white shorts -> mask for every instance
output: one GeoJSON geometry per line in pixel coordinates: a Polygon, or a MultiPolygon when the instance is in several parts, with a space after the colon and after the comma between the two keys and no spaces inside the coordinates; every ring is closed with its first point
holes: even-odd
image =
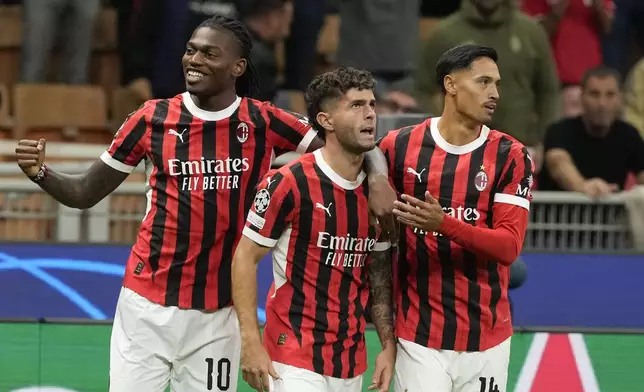
{"type": "Polygon", "coordinates": [[[348,379],[344,379],[321,375],[311,371],[273,361],[273,367],[280,377],[277,381],[271,378],[269,391],[274,392],[360,392],[362,388],[362,382],[363,376],[361,375],[348,379]]]}
{"type": "Polygon", "coordinates": [[[240,357],[240,344],[239,327],[235,311],[231,306],[214,312],[207,312],[162,306],[152,302],[129,289],[122,288],[117,305],[111,338],[110,355],[110,392],[164,392],[169,383],[172,391],[188,392],[221,391],[236,392],[240,357]]]}
{"type": "Polygon", "coordinates": [[[431,349],[403,339],[399,339],[395,368],[394,383],[394,392],[507,392],[507,382],[510,353],[511,337],[500,344],[485,351],[477,352],[461,352],[431,349]]]}

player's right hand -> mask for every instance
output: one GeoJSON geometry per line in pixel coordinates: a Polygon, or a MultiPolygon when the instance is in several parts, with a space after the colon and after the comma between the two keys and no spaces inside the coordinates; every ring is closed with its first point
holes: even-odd
{"type": "Polygon", "coordinates": [[[45,139],[35,140],[23,140],[18,141],[18,145],[15,150],[17,163],[24,173],[29,177],[35,177],[38,173],[45,158],[45,147],[46,143],[45,139]]]}
{"type": "Polygon", "coordinates": [[[255,390],[261,392],[270,392],[270,377],[276,380],[280,378],[273,366],[272,362],[265,348],[259,343],[245,345],[242,347],[241,366],[243,379],[255,390]]]}

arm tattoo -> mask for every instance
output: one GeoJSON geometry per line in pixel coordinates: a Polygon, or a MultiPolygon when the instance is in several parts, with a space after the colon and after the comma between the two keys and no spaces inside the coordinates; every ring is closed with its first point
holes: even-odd
{"type": "Polygon", "coordinates": [[[372,300],[371,313],[372,322],[375,326],[383,348],[386,342],[395,342],[393,322],[392,283],[392,269],[390,253],[391,249],[383,252],[373,252],[371,255],[372,259],[368,267],[368,273],[372,300]]]}
{"type": "Polygon", "coordinates": [[[56,172],[49,168],[47,178],[39,185],[42,189],[53,197],[56,201],[69,207],[83,209],[92,207],[108,195],[115,189],[127,178],[128,174],[124,173],[112,168],[100,160],[96,161],[84,174],[73,175],[56,172]]]}

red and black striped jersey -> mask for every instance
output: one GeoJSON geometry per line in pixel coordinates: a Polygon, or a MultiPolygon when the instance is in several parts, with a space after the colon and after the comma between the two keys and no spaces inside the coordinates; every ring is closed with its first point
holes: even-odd
{"type": "Polygon", "coordinates": [[[124,285],[155,303],[186,308],[215,310],[230,305],[232,300],[230,276],[232,257],[253,199],[255,186],[269,169],[273,158],[283,151],[296,150],[304,153],[316,135],[306,120],[274,107],[269,103],[238,97],[230,107],[217,112],[204,111],[196,106],[187,92],[169,99],[149,101],[128,117],[117,133],[111,145],[101,158],[106,164],[119,171],[130,173],[144,159],[147,176],[146,191],[147,204],[146,213],[126,267],[124,285]]]}
{"type": "MultiPolygon", "coordinates": [[[[479,351],[494,347],[512,335],[512,329],[507,291],[510,267],[456,243],[453,237],[406,227],[400,238],[395,283],[397,313],[396,318],[396,333],[398,337],[432,348],[460,351],[479,351]]],[[[423,201],[428,190],[439,202],[446,214],[457,220],[472,226],[484,228],[512,227],[516,233],[518,248],[523,243],[529,210],[533,172],[531,159],[523,145],[508,135],[482,126],[479,137],[471,143],[461,146],[451,145],[442,138],[438,129],[439,118],[431,118],[418,125],[392,131],[378,142],[388,161],[390,181],[398,193],[411,195],[423,201]]],[[[499,246],[492,243],[488,247],[499,246]]]]}
{"type": "Polygon", "coordinates": [[[355,182],[347,181],[334,172],[324,160],[322,150],[318,150],[266,175],[260,185],[243,232],[248,238],[261,245],[273,248],[272,255],[274,282],[266,306],[266,323],[264,329],[264,343],[272,360],[336,378],[352,378],[364,372],[367,368],[364,334],[366,321],[364,315],[369,295],[367,265],[371,251],[388,249],[390,243],[378,243],[379,230],[369,225],[368,190],[363,171],[355,182]]]}

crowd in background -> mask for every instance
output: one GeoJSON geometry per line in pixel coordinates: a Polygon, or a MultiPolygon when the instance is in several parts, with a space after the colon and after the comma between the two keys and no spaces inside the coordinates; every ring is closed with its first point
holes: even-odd
{"type": "Polygon", "coordinates": [[[501,98],[491,126],[517,138],[528,147],[540,174],[536,180],[538,189],[579,191],[595,197],[623,190],[635,183],[644,183],[644,60],[637,60],[644,47],[644,1],[638,0],[377,0],[21,0],[0,0],[4,4],[22,4],[24,21],[20,82],[25,83],[45,83],[47,58],[61,36],[62,64],[58,81],[70,84],[89,84],[89,66],[93,24],[101,7],[110,6],[117,10],[121,81],[140,101],[173,96],[185,90],[180,60],[191,32],[203,19],[218,14],[237,17],[245,23],[255,37],[251,56],[260,76],[261,89],[255,98],[304,113],[303,92],[313,75],[341,64],[370,70],[378,81],[377,92],[379,114],[406,113],[440,114],[442,94],[433,69],[440,54],[452,46],[473,42],[494,47],[500,53],[501,98]],[[318,39],[328,14],[337,14],[340,20],[337,49],[331,55],[318,53],[318,39]],[[419,30],[423,17],[437,20],[422,38],[419,30]]]}

